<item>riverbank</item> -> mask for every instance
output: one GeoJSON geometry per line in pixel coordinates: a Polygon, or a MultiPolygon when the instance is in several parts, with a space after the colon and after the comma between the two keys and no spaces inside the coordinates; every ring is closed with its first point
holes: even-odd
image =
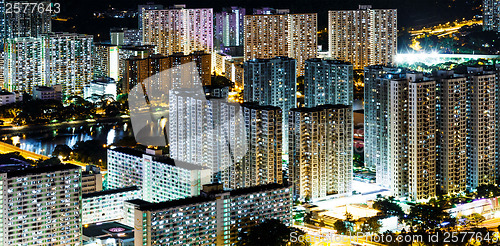
{"type": "Polygon", "coordinates": [[[101,123],[123,123],[130,122],[130,116],[124,115],[125,116],[114,117],[110,117],[95,119],[79,120],[66,122],[62,122],[42,125],[37,125],[15,126],[4,126],[0,127],[0,135],[5,136],[13,135],[24,134],[32,132],[37,132],[37,133],[49,131],[54,130],[60,128],[70,127],[74,127],[80,125],[89,125],[101,123]]]}

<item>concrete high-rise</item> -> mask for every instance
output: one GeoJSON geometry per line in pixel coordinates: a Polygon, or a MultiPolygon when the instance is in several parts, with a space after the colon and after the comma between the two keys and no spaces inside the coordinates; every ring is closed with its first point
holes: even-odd
{"type": "Polygon", "coordinates": [[[409,119],[408,133],[409,139],[408,155],[409,177],[409,197],[413,200],[422,200],[431,198],[436,196],[436,158],[437,154],[436,149],[436,81],[424,79],[420,73],[406,75],[409,82],[408,90],[409,98],[409,105],[408,109],[409,119]]]}
{"type": "Polygon", "coordinates": [[[241,161],[237,162],[235,167],[233,188],[241,188],[273,183],[283,183],[282,156],[282,112],[280,108],[271,106],[263,106],[252,103],[244,103],[241,105],[244,118],[247,146],[247,152],[241,161]]]}
{"type": "Polygon", "coordinates": [[[437,130],[436,140],[437,150],[437,169],[439,190],[445,194],[457,194],[466,190],[466,123],[466,96],[467,90],[465,77],[453,74],[453,71],[438,71],[436,75],[436,104],[437,114],[436,118],[437,130]]]}
{"type": "Polygon", "coordinates": [[[467,105],[467,136],[466,140],[467,158],[467,189],[474,189],[481,185],[488,184],[494,184],[495,180],[495,127],[496,83],[496,74],[480,71],[472,70],[467,76],[467,93],[466,97],[467,105]]]}
{"type": "Polygon", "coordinates": [[[93,37],[88,35],[63,33],[55,33],[51,34],[44,34],[34,38],[29,37],[23,38],[6,39],[5,76],[5,88],[12,90],[21,90],[30,93],[35,86],[50,86],[58,84],[62,85],[63,94],[66,96],[75,95],[83,95],[83,87],[92,80],[94,67],[93,66],[93,52],[94,50],[93,37]]]}
{"type": "Polygon", "coordinates": [[[34,6],[29,4],[34,2],[22,0],[14,2],[21,8],[21,11],[16,11],[14,3],[9,1],[12,7],[9,12],[5,12],[5,38],[31,37],[35,38],[42,34],[51,33],[52,29],[51,21],[53,12],[48,11],[40,11],[36,8],[42,6],[46,8],[52,4],[52,11],[57,11],[57,7],[53,6],[51,1],[44,1],[36,2],[37,7],[32,8],[34,6]],[[24,9],[27,3],[30,8],[24,9]]]}
{"type": "Polygon", "coordinates": [[[391,195],[401,198],[408,198],[412,200],[423,200],[436,196],[436,159],[437,155],[436,148],[436,85],[435,81],[425,78],[422,73],[409,73],[404,76],[389,81],[389,90],[388,97],[389,101],[388,144],[388,151],[389,171],[385,179],[390,181],[391,195]]]}
{"type": "Polygon", "coordinates": [[[317,57],[317,14],[313,13],[309,14],[290,14],[274,13],[272,14],[258,14],[245,16],[245,28],[244,57],[245,61],[256,59],[266,59],[273,58],[277,56],[286,56],[296,59],[297,63],[297,77],[304,74],[305,60],[317,57]]]}
{"type": "Polygon", "coordinates": [[[0,202],[0,245],[39,245],[43,246],[56,245],[81,245],[82,215],[81,168],[71,164],[40,167],[33,167],[14,158],[7,160],[3,158],[0,170],[1,185],[0,202]]]}
{"type": "Polygon", "coordinates": [[[500,32],[500,2],[496,0],[483,0],[482,8],[483,14],[483,30],[500,32]]]}
{"type": "Polygon", "coordinates": [[[227,46],[243,46],[244,42],[244,17],[246,13],[245,8],[235,7],[231,7],[223,10],[222,12],[215,13],[214,19],[215,19],[214,37],[214,41],[216,49],[221,49],[227,46]]]}
{"type": "Polygon", "coordinates": [[[362,69],[366,66],[373,65],[390,65],[395,57],[397,48],[397,9],[371,9],[371,5],[360,5],[359,10],[345,10],[329,11],[328,23],[329,37],[329,48],[330,56],[336,59],[347,61],[352,63],[355,69],[362,69]]]}
{"type": "Polygon", "coordinates": [[[389,188],[391,183],[391,169],[389,159],[389,151],[388,147],[389,133],[388,129],[389,119],[389,102],[388,104],[390,80],[404,77],[403,69],[389,67],[377,66],[370,66],[365,68],[364,73],[365,82],[364,91],[364,135],[365,139],[364,146],[364,152],[365,166],[371,170],[376,172],[376,182],[380,185],[389,188]]]}
{"type": "Polygon", "coordinates": [[[244,102],[256,102],[262,105],[268,105],[281,108],[283,115],[283,152],[288,151],[287,143],[288,141],[288,129],[287,125],[288,119],[288,112],[293,108],[297,107],[296,88],[296,60],[286,57],[278,57],[271,59],[256,59],[248,61],[244,63],[244,82],[244,102]]]}
{"type": "Polygon", "coordinates": [[[292,202],[291,191],[289,187],[277,184],[271,184],[227,191],[223,191],[221,184],[214,184],[204,186],[201,196],[159,203],[152,203],[137,199],[129,201],[127,207],[133,209],[135,236],[135,245],[151,246],[156,245],[216,245],[227,246],[236,244],[240,238],[239,231],[247,229],[251,226],[269,219],[279,220],[287,226],[291,226],[291,212],[292,202]]]}
{"type": "Polygon", "coordinates": [[[304,200],[321,198],[329,195],[343,193],[348,193],[352,191],[352,181],[353,171],[352,154],[353,148],[352,107],[345,105],[323,105],[312,108],[295,108],[290,111],[289,127],[290,129],[289,144],[290,178],[293,189],[294,198],[304,200]]]}
{"type": "Polygon", "coordinates": [[[306,61],[304,81],[304,91],[305,89],[304,99],[306,107],[313,107],[326,104],[334,104],[352,105],[353,101],[353,69],[352,64],[335,60],[325,60],[317,58],[313,58],[306,61]]]}
{"type": "Polygon", "coordinates": [[[176,5],[174,8],[161,10],[144,10],[142,20],[143,40],[143,44],[148,45],[155,45],[155,52],[164,55],[170,55],[179,52],[189,54],[195,51],[203,51],[209,53],[213,53],[213,9],[209,8],[191,9],[186,9],[184,5],[176,5]]]}

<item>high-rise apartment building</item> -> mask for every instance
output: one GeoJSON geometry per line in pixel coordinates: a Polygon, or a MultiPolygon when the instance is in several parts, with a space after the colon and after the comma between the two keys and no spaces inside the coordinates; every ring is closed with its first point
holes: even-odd
{"type": "Polygon", "coordinates": [[[83,95],[83,87],[92,80],[93,74],[93,37],[88,35],[63,33],[54,33],[52,34],[44,34],[34,38],[19,38],[7,39],[5,48],[6,52],[5,62],[5,81],[4,86],[10,90],[20,90],[31,93],[34,86],[50,86],[58,84],[62,84],[62,91],[65,96],[76,95],[83,95]]]}
{"type": "MultiPolygon", "coordinates": [[[[5,20],[1,20],[5,22],[5,38],[33,37],[35,38],[42,34],[46,34],[52,31],[51,19],[53,13],[49,11],[38,11],[37,7],[31,8],[34,5],[32,5],[27,9],[21,9],[21,11],[16,11],[14,3],[9,1],[12,5],[11,11],[5,13],[5,20]]],[[[51,1],[37,1],[37,6],[43,6],[46,8],[50,5],[52,5],[51,1]]],[[[21,8],[27,4],[34,3],[31,1],[27,1],[24,0],[20,1],[15,1],[21,8]]],[[[53,6],[51,7],[55,11],[57,7],[53,6]]]]}
{"type": "Polygon", "coordinates": [[[394,79],[389,81],[389,90],[388,94],[389,98],[388,103],[388,111],[389,115],[388,120],[388,152],[389,170],[386,171],[384,179],[391,182],[387,187],[391,187],[391,195],[400,198],[404,198],[409,196],[409,171],[408,160],[409,154],[408,150],[409,146],[409,93],[408,82],[406,78],[402,78],[400,79],[394,79]]]}
{"type": "Polygon", "coordinates": [[[409,124],[408,128],[409,136],[408,158],[409,174],[409,197],[413,200],[419,200],[428,199],[436,196],[436,159],[437,155],[436,148],[436,82],[432,80],[428,80],[422,77],[422,74],[408,74],[407,78],[409,81],[408,91],[409,97],[409,118],[409,124]]]}
{"type": "Polygon", "coordinates": [[[391,183],[391,169],[389,159],[389,151],[388,147],[389,133],[388,129],[389,119],[389,102],[388,104],[390,80],[404,77],[403,69],[379,66],[370,66],[365,68],[364,73],[365,84],[364,89],[364,150],[365,165],[370,169],[376,172],[376,182],[380,185],[389,188],[391,183]]]}
{"type": "Polygon", "coordinates": [[[143,39],[143,43],[147,45],[155,45],[155,52],[164,55],[169,55],[180,52],[185,54],[189,54],[195,51],[203,51],[209,53],[213,53],[213,9],[209,8],[191,9],[186,9],[184,5],[178,5],[171,9],[157,10],[144,10],[142,19],[143,39]]]}
{"type": "MultiPolygon", "coordinates": [[[[187,55],[181,53],[177,53],[169,56],[153,55],[145,58],[137,57],[133,57],[125,60],[125,71],[122,86],[122,92],[128,92],[136,85],[143,82],[150,77],[161,72],[174,67],[191,62],[195,62],[198,73],[192,75],[200,78],[203,85],[210,85],[211,79],[211,55],[204,52],[194,52],[194,53],[187,55]]],[[[198,79],[192,79],[196,81],[198,79]]]]}
{"type": "Polygon", "coordinates": [[[269,105],[281,108],[283,115],[283,151],[287,153],[288,131],[287,123],[288,121],[288,112],[293,108],[297,107],[296,88],[296,60],[288,57],[278,57],[271,59],[254,59],[244,63],[244,81],[247,81],[244,85],[244,102],[256,102],[262,105],[269,105]]]}
{"type": "Polygon", "coordinates": [[[437,169],[439,190],[445,194],[456,194],[465,191],[466,187],[466,124],[466,96],[467,90],[465,77],[453,74],[453,71],[438,71],[436,78],[436,104],[437,114],[436,118],[437,130],[436,140],[437,150],[437,169]]]}
{"type": "Polygon", "coordinates": [[[48,77],[46,73],[46,68],[44,64],[47,60],[42,38],[35,38],[27,37],[25,38],[6,39],[5,43],[4,74],[4,83],[2,87],[10,91],[25,91],[31,94],[31,90],[36,86],[44,86],[48,85],[48,77]]]}
{"type": "Polygon", "coordinates": [[[359,10],[345,10],[329,11],[328,23],[329,35],[329,48],[330,56],[336,59],[347,61],[352,63],[355,69],[362,69],[366,66],[373,65],[387,65],[393,62],[396,54],[397,46],[397,9],[371,9],[371,5],[360,5],[359,10]]]}
{"type": "Polygon", "coordinates": [[[165,7],[163,5],[159,4],[149,3],[142,5],[138,5],[138,28],[141,32],[142,31],[143,23],[142,21],[145,10],[161,10],[165,7]]]}
{"type": "Polygon", "coordinates": [[[129,201],[129,206],[134,208],[135,245],[151,246],[156,245],[234,245],[239,239],[238,235],[240,230],[245,230],[250,226],[268,219],[276,219],[282,221],[286,226],[291,224],[291,214],[292,200],[290,188],[279,184],[271,184],[222,192],[222,185],[215,185],[205,186],[201,196],[159,203],[151,203],[140,200],[129,201]]]}
{"type": "Polygon", "coordinates": [[[221,49],[227,46],[244,46],[244,17],[246,13],[245,8],[235,7],[230,8],[224,8],[221,12],[215,13],[214,17],[215,21],[214,26],[214,41],[216,49],[221,49]]]}
{"type": "Polygon", "coordinates": [[[256,59],[268,59],[280,56],[285,56],[293,58],[297,61],[296,73],[298,77],[304,74],[305,60],[317,57],[317,14],[313,13],[309,14],[291,14],[271,13],[269,14],[257,14],[245,16],[245,26],[244,57],[245,61],[256,59]]]}
{"type": "Polygon", "coordinates": [[[304,96],[305,107],[314,107],[320,105],[330,104],[334,105],[338,104],[349,105],[353,105],[353,69],[352,64],[335,60],[325,60],[317,58],[313,58],[306,61],[305,67],[304,86],[305,93],[304,96]]]}
{"type": "Polygon", "coordinates": [[[93,192],[82,195],[82,224],[85,225],[106,222],[123,220],[125,217],[124,203],[129,200],[140,199],[141,197],[141,190],[135,186],[127,187],[115,189],[110,189],[102,191],[93,192]]]}
{"type": "Polygon", "coordinates": [[[495,181],[495,128],[496,82],[496,75],[492,73],[472,70],[467,76],[467,93],[466,97],[467,105],[467,136],[466,140],[467,158],[467,188],[474,189],[481,185],[488,184],[493,184],[495,181]]]}
{"type": "Polygon", "coordinates": [[[348,193],[352,191],[353,166],[352,158],[353,144],[352,107],[345,105],[323,105],[312,108],[294,108],[290,112],[289,126],[290,130],[289,143],[290,179],[293,186],[293,194],[296,199],[315,199],[324,197],[328,195],[344,193],[348,193]]]}
{"type": "Polygon", "coordinates": [[[242,160],[236,164],[234,175],[234,181],[231,186],[233,188],[241,188],[266,184],[271,183],[283,183],[282,156],[282,112],[279,107],[267,106],[262,106],[255,103],[242,103],[242,108],[245,125],[246,139],[248,148],[246,153],[242,160]]]}
{"type": "Polygon", "coordinates": [[[227,103],[225,99],[211,98],[207,99],[201,88],[197,90],[193,89],[175,89],[170,91],[169,98],[169,121],[168,138],[170,146],[170,155],[172,159],[191,163],[209,168],[212,172],[212,182],[219,182],[223,184],[226,189],[232,187],[231,183],[234,178],[234,166],[245,154],[246,148],[245,129],[240,104],[232,103],[227,103]]]}
{"type": "Polygon", "coordinates": [[[20,163],[17,159],[3,160],[0,169],[0,182],[2,193],[0,193],[0,245],[39,245],[43,246],[56,245],[81,245],[82,218],[81,181],[81,167],[69,164],[43,167],[32,167],[26,163],[20,163]]]}
{"type": "Polygon", "coordinates": [[[436,160],[437,156],[436,147],[436,82],[424,77],[422,73],[409,73],[399,78],[389,80],[389,88],[388,97],[389,101],[388,144],[389,155],[387,159],[389,162],[389,171],[386,179],[390,181],[391,195],[401,198],[408,198],[412,200],[423,200],[436,196],[436,181],[437,177],[436,160]]]}
{"type": "Polygon", "coordinates": [[[482,8],[483,14],[483,30],[500,32],[500,2],[496,0],[483,0],[482,8]]]}
{"type": "Polygon", "coordinates": [[[93,59],[94,61],[94,66],[93,77],[96,78],[106,77],[110,77],[118,81],[119,58],[118,60],[118,46],[111,45],[107,44],[95,44],[95,50],[93,59]]]}

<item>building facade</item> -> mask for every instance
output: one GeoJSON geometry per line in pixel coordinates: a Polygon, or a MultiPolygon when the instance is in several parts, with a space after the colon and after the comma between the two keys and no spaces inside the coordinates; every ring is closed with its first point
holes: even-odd
{"type": "Polygon", "coordinates": [[[467,136],[466,140],[467,158],[467,188],[474,189],[481,185],[488,184],[493,184],[495,181],[495,116],[495,102],[496,98],[495,91],[496,82],[495,81],[496,77],[494,73],[480,72],[472,71],[467,77],[467,93],[466,97],[467,103],[467,136]]]}
{"type": "Polygon", "coordinates": [[[499,32],[500,30],[500,4],[498,1],[492,0],[483,0],[482,8],[483,14],[483,30],[490,31],[494,31],[499,32]]]}
{"type": "Polygon", "coordinates": [[[5,78],[4,87],[12,91],[17,90],[23,91],[31,93],[34,86],[50,86],[58,84],[62,85],[62,91],[64,96],[75,95],[83,95],[83,86],[92,80],[93,72],[93,37],[88,35],[61,33],[53,33],[51,34],[44,34],[34,38],[19,38],[7,39],[6,43],[5,74],[5,78]]]}
{"type": "Polygon", "coordinates": [[[186,9],[184,5],[178,5],[171,9],[157,10],[144,10],[142,17],[143,43],[147,45],[155,45],[157,53],[164,55],[169,55],[180,52],[185,54],[189,54],[195,51],[203,51],[209,53],[213,53],[213,9],[209,8],[190,9],[186,9]]]}
{"type": "Polygon", "coordinates": [[[409,85],[409,145],[408,151],[409,155],[408,159],[409,171],[409,197],[413,200],[425,200],[436,196],[436,129],[436,82],[432,80],[428,80],[421,78],[421,74],[412,74],[412,76],[408,75],[409,85]]]}
{"type": "Polygon", "coordinates": [[[0,183],[2,192],[0,196],[1,219],[0,226],[1,233],[0,240],[0,245],[41,245],[45,246],[54,245],[81,245],[82,218],[81,181],[81,168],[71,164],[42,167],[37,168],[9,163],[5,163],[0,169],[0,183]]]}
{"type": "Polygon", "coordinates": [[[192,75],[197,77],[192,79],[194,81],[198,81],[198,77],[203,85],[210,85],[211,79],[211,55],[203,52],[195,52],[189,55],[185,55],[178,53],[169,56],[155,55],[143,58],[135,57],[125,60],[125,67],[124,80],[122,84],[122,92],[128,92],[136,85],[144,81],[152,76],[168,69],[172,68],[191,62],[195,62],[198,73],[192,75]]]}
{"type": "Polygon", "coordinates": [[[82,195],[82,224],[84,225],[121,220],[125,218],[124,203],[129,200],[140,199],[141,197],[141,192],[139,188],[135,186],[127,187],[87,193],[82,195]]]}
{"type": "Polygon", "coordinates": [[[438,159],[437,159],[439,190],[445,194],[457,194],[466,190],[466,171],[467,167],[466,158],[466,129],[467,125],[466,116],[466,96],[467,90],[465,77],[456,75],[451,71],[439,71],[436,77],[436,105],[437,113],[436,122],[438,131],[436,137],[438,159]]]}
{"type": "Polygon", "coordinates": [[[280,108],[271,106],[262,106],[252,103],[242,103],[242,108],[245,125],[246,141],[248,147],[245,155],[241,161],[235,164],[234,182],[231,182],[231,188],[235,189],[260,185],[271,183],[283,184],[282,149],[282,112],[280,108]]]}
{"type": "Polygon", "coordinates": [[[221,12],[215,13],[214,17],[215,21],[214,26],[214,41],[216,49],[221,49],[226,46],[243,46],[244,42],[244,17],[246,13],[245,8],[235,7],[231,7],[229,8],[224,8],[221,12]]]}
{"type": "Polygon", "coordinates": [[[353,167],[352,158],[353,144],[352,107],[344,105],[323,105],[312,108],[298,108],[290,110],[289,129],[290,127],[289,145],[290,179],[293,186],[293,190],[294,198],[304,200],[322,198],[328,195],[346,193],[350,193],[352,189],[353,167]]]}
{"type": "Polygon", "coordinates": [[[135,245],[144,245],[148,246],[159,245],[233,245],[237,242],[239,229],[244,230],[257,222],[261,222],[267,219],[277,219],[289,226],[291,222],[291,211],[292,201],[290,188],[275,184],[266,185],[223,192],[221,186],[214,189],[205,185],[203,195],[184,199],[160,203],[150,203],[140,200],[135,200],[127,202],[134,208],[135,245]]]}
{"type": "Polygon", "coordinates": [[[360,5],[359,10],[347,10],[329,11],[328,23],[329,37],[329,51],[331,57],[352,63],[355,69],[362,69],[366,66],[375,65],[390,65],[395,57],[397,48],[397,9],[373,9],[368,5],[360,5]]]}
{"type": "Polygon", "coordinates": [[[317,58],[313,58],[306,61],[305,65],[304,88],[305,92],[304,97],[305,107],[314,107],[320,105],[330,104],[335,105],[335,104],[352,105],[353,103],[353,69],[352,64],[335,60],[325,60],[317,58]]]}
{"type": "Polygon", "coordinates": [[[317,14],[313,13],[309,14],[291,14],[271,13],[269,14],[261,14],[247,15],[244,17],[245,23],[244,60],[247,61],[255,59],[268,59],[280,56],[285,56],[296,59],[297,64],[296,71],[297,77],[304,74],[305,60],[317,57],[317,14]]]}
{"type": "Polygon", "coordinates": [[[199,195],[202,185],[210,183],[211,170],[185,162],[171,159],[156,152],[148,149],[146,153],[132,149],[126,148],[116,148],[114,149],[108,149],[108,189],[114,189],[132,186],[139,186],[142,190],[142,198],[148,201],[155,202],[185,198],[191,196],[199,195]]]}
{"type": "Polygon", "coordinates": [[[286,126],[288,121],[288,112],[293,108],[297,107],[297,98],[296,93],[297,89],[296,80],[296,60],[288,57],[278,57],[271,59],[256,59],[248,61],[244,63],[244,81],[248,81],[244,85],[244,102],[256,102],[262,105],[268,105],[281,108],[283,115],[283,151],[288,151],[288,127],[286,126]]]}
{"type": "Polygon", "coordinates": [[[404,77],[404,73],[401,69],[389,67],[377,66],[370,66],[365,68],[364,73],[364,103],[364,155],[365,165],[371,170],[376,172],[376,182],[380,185],[389,188],[391,183],[391,170],[389,158],[389,133],[388,129],[389,119],[389,103],[388,105],[390,80],[404,77]]]}

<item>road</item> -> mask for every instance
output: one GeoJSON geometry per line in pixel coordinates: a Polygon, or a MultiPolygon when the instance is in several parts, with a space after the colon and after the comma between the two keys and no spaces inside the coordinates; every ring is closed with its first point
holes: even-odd
{"type": "MultiPolygon", "coordinates": [[[[30,159],[35,161],[41,159],[46,160],[44,159],[49,159],[50,157],[38,154],[33,152],[27,151],[15,146],[2,142],[0,142],[0,153],[5,154],[3,153],[18,152],[27,159],[30,159]]],[[[83,170],[88,164],[72,160],[68,161],[64,161],[64,163],[66,163],[76,165],[82,167],[83,170]]],[[[102,174],[106,172],[106,170],[101,170],[102,174]]]]}
{"type": "Polygon", "coordinates": [[[354,236],[340,235],[335,234],[335,231],[325,228],[316,229],[308,227],[297,225],[293,225],[293,227],[300,229],[305,232],[308,237],[303,240],[310,240],[311,246],[329,246],[352,245],[375,246],[383,246],[384,244],[373,242],[368,242],[365,237],[361,235],[358,237],[354,236]]]}
{"type": "Polygon", "coordinates": [[[494,219],[486,220],[481,223],[479,227],[485,227],[489,229],[497,229],[500,224],[500,218],[496,218],[494,219]]]}

